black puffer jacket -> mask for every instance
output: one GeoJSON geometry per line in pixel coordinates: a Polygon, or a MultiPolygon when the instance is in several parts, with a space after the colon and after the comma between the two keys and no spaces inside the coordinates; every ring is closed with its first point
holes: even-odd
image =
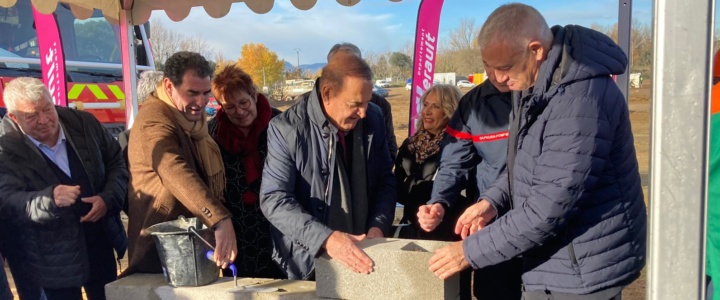
{"type": "MultiPolygon", "coordinates": [[[[83,230],[78,216],[72,207],[59,208],[54,205],[53,189],[60,183],[36,146],[25,137],[15,122],[6,117],[0,124],[0,220],[16,233],[11,236],[20,248],[17,252],[26,254],[24,261],[20,262],[38,285],[47,288],[75,287],[84,284],[89,277],[88,259],[83,230]]],[[[57,107],[58,115],[69,144],[68,151],[75,150],[97,194],[105,200],[108,211],[99,221],[120,257],[125,254],[127,238],[119,216],[127,191],[128,172],[119,145],[114,139],[91,114],[66,108],[57,107]]]]}

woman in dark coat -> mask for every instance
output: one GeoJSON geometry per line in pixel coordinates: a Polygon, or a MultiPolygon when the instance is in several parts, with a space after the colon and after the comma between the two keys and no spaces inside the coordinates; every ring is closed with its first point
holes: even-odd
{"type": "MultiPolygon", "coordinates": [[[[283,274],[272,259],[273,246],[269,234],[271,225],[261,212],[259,205],[259,192],[263,165],[267,152],[267,130],[270,119],[281,112],[271,107],[266,97],[257,91],[250,76],[237,66],[230,65],[221,70],[214,78],[212,84],[212,92],[222,107],[215,117],[209,121],[210,134],[220,147],[226,172],[225,205],[232,215],[231,219],[236,235],[238,253],[235,262],[239,276],[261,278],[283,278],[283,274]]],[[[227,270],[222,270],[228,275],[233,275],[227,270]]]]}
{"type": "Polygon", "coordinates": [[[433,232],[426,232],[420,229],[417,220],[418,207],[427,203],[430,199],[435,174],[439,166],[440,160],[441,143],[446,134],[445,129],[458,104],[461,94],[454,85],[436,84],[426,91],[421,98],[423,106],[416,133],[404,141],[399,151],[396,161],[395,173],[397,180],[397,188],[398,202],[404,205],[404,212],[401,224],[409,224],[401,229],[399,238],[452,241],[459,240],[459,236],[454,233],[455,222],[443,222],[433,232]]]}

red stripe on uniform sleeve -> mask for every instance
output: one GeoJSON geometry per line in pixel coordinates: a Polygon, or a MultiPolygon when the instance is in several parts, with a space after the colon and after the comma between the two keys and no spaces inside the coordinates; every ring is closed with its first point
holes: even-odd
{"type": "Polygon", "coordinates": [[[507,139],[509,136],[509,131],[504,131],[500,132],[493,133],[487,134],[485,134],[473,136],[473,141],[476,142],[489,142],[498,140],[507,139]]]}
{"type": "Polygon", "coordinates": [[[473,135],[469,133],[458,131],[448,126],[445,131],[452,136],[458,139],[468,140],[472,140],[474,142],[490,142],[509,138],[509,131],[504,131],[486,134],[477,135],[473,135]]]}
{"type": "Polygon", "coordinates": [[[464,132],[458,131],[454,129],[449,126],[446,127],[446,132],[452,136],[458,139],[471,140],[473,139],[473,136],[471,134],[464,132]]]}

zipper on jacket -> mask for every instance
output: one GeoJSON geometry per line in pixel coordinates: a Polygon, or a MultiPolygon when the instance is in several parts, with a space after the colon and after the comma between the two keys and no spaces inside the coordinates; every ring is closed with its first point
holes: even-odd
{"type": "Polygon", "coordinates": [[[324,195],[324,199],[328,206],[331,204],[328,197],[329,196],[329,192],[331,180],[330,175],[332,170],[330,170],[331,168],[331,162],[334,146],[334,139],[331,137],[329,140],[329,145],[327,163],[328,173],[327,177],[325,190],[324,195]]]}
{"type": "MultiPolygon", "coordinates": [[[[521,98],[517,108],[518,110],[516,115],[514,111],[513,113],[514,117],[518,119],[518,130],[515,137],[514,149],[509,149],[509,151],[513,151],[515,153],[512,157],[514,160],[516,158],[518,151],[520,137],[527,129],[529,123],[527,119],[524,120],[525,122],[523,123],[523,117],[526,115],[527,111],[524,107],[531,97],[526,97],[525,99],[521,98]]],[[[514,199],[513,192],[514,186],[513,182],[515,162],[512,162],[513,170],[508,173],[509,177],[508,177],[510,201],[509,202],[510,206],[510,210],[514,209],[514,199]]],[[[513,111],[515,110],[515,105],[513,105],[513,111]]]]}

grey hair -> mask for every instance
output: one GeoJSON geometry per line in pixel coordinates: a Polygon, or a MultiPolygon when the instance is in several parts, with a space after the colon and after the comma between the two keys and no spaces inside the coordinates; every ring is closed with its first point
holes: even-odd
{"type": "MultiPolygon", "coordinates": [[[[426,99],[431,92],[436,92],[440,103],[441,108],[442,108],[446,118],[451,118],[458,106],[459,101],[462,96],[461,92],[456,86],[449,84],[435,84],[425,91],[425,92],[421,97],[420,102],[424,103],[426,99]]],[[[418,132],[424,130],[423,121],[422,123],[422,117],[418,119],[416,126],[418,132]]]]}
{"type": "Polygon", "coordinates": [[[161,71],[149,70],[141,73],[137,82],[137,100],[138,104],[142,104],[153,91],[155,91],[158,85],[164,77],[164,73],[161,71]]]}
{"type": "Polygon", "coordinates": [[[508,42],[510,46],[519,52],[526,50],[529,43],[534,40],[540,41],[544,49],[550,49],[553,39],[553,34],[543,16],[534,8],[525,4],[515,3],[510,3],[501,6],[492,12],[484,24],[477,38],[477,45],[482,49],[491,44],[499,42],[508,42]]]}
{"type": "Polygon", "coordinates": [[[54,104],[51,94],[42,81],[36,78],[28,77],[18,77],[8,83],[3,92],[3,99],[9,113],[17,113],[17,108],[20,103],[37,103],[41,101],[47,101],[54,104]]]}
{"type": "Polygon", "coordinates": [[[327,61],[330,61],[332,56],[337,52],[342,50],[345,51],[349,51],[353,53],[362,59],[362,55],[360,49],[355,45],[351,43],[347,42],[342,42],[344,43],[339,43],[334,45],[330,50],[327,55],[327,61]]]}

